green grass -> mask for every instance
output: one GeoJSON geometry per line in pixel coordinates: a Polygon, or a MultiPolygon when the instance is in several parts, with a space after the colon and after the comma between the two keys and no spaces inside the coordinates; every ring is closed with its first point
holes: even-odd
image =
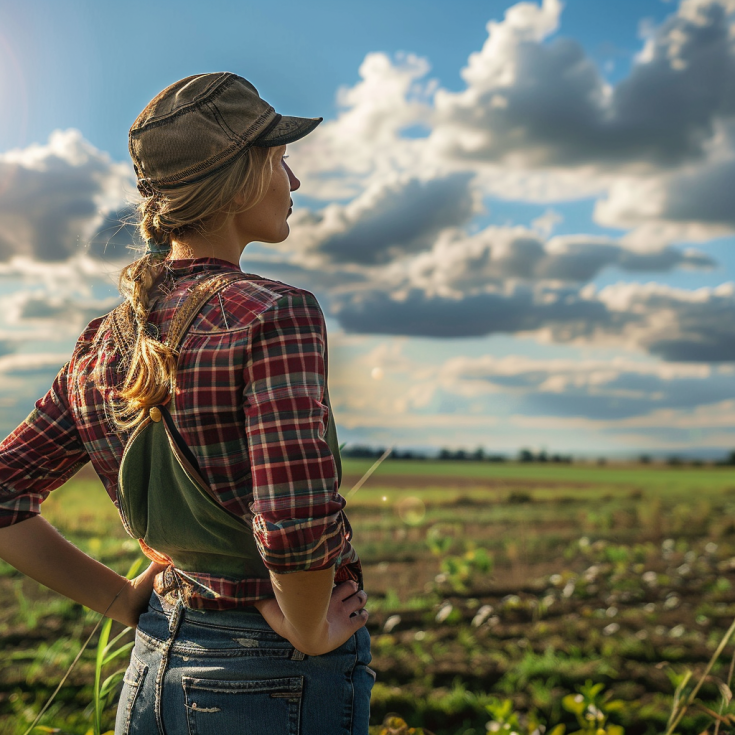
{"type": "MultiPolygon", "coordinates": [[[[689,667],[700,673],[732,620],[735,601],[735,474],[732,469],[649,466],[542,465],[387,460],[363,488],[348,499],[347,509],[364,569],[377,684],[373,701],[373,726],[394,710],[414,726],[424,725],[438,735],[481,735],[488,720],[487,704],[497,698],[511,698],[518,713],[537,712],[549,722],[563,720],[572,731],[575,720],[562,706],[563,698],[588,679],[602,683],[627,706],[617,717],[628,735],[650,735],[664,731],[674,689],[661,662],[668,661],[678,673],[689,667]],[[466,557],[474,546],[491,555],[491,573],[482,573],[466,557]],[[386,633],[384,623],[397,614],[401,619],[386,633]],[[643,583],[643,575],[654,570],[654,585],[643,583]],[[472,623],[483,608],[482,622],[472,623]]],[[[0,564],[0,641],[4,666],[0,667],[0,732],[21,735],[94,625],[94,617],[0,564]]],[[[82,549],[124,574],[139,555],[137,543],[125,535],[115,508],[99,483],[79,477],[51,494],[43,506],[44,516],[82,549]]],[[[110,707],[103,692],[103,680],[123,664],[124,655],[95,676],[95,650],[88,651],[42,723],[73,735],[85,735],[95,722],[103,733],[114,722],[115,681],[109,684],[110,707]]],[[[372,461],[346,460],[344,494],[372,461]]],[[[717,707],[718,687],[709,681],[702,690],[704,700],[717,707]]],[[[687,715],[686,727],[700,733],[707,723],[687,715]]],[[[715,665],[714,676],[725,678],[729,658],[715,665]]],[[[110,641],[122,629],[109,627],[110,641]]]]}
{"type": "MultiPolygon", "coordinates": [[[[376,471],[370,481],[371,488],[379,485],[381,476],[389,475],[419,477],[471,478],[481,480],[530,480],[542,487],[546,483],[582,483],[598,487],[623,485],[661,490],[665,489],[678,490],[695,487],[700,487],[712,490],[721,490],[723,486],[735,488],[735,473],[731,467],[663,467],[659,465],[604,465],[537,463],[496,463],[488,462],[391,460],[387,459],[376,471]]],[[[347,459],[343,462],[343,473],[350,475],[362,475],[372,464],[373,460],[347,459]]]]}

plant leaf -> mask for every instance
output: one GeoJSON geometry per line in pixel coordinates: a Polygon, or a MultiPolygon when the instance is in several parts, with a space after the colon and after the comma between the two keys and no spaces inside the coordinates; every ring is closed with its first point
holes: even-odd
{"type": "Polygon", "coordinates": [[[110,654],[103,660],[102,665],[104,666],[119,656],[124,654],[128,652],[134,645],[135,641],[130,641],[114,651],[110,654]]]}
{"type": "Polygon", "coordinates": [[[721,693],[726,705],[728,705],[732,699],[733,695],[731,690],[729,686],[723,682],[718,682],[718,687],[721,693]]]}
{"type": "Polygon", "coordinates": [[[100,688],[100,698],[104,697],[117,683],[121,679],[125,672],[125,669],[120,669],[105,679],[100,688]]]}
{"type": "Polygon", "coordinates": [[[586,707],[584,700],[580,695],[568,694],[562,700],[563,707],[574,714],[581,715],[584,711],[586,707]]]}

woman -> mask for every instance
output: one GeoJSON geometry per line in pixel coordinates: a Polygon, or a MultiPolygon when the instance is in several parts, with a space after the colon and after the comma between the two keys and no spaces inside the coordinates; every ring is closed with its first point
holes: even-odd
{"type": "Polygon", "coordinates": [[[0,446],[0,557],[40,583],[138,630],[118,709],[116,735],[247,732],[251,735],[367,733],[373,681],[361,567],[338,487],[341,468],[326,384],[326,334],[323,316],[312,294],[298,288],[239,272],[239,257],[249,241],[282,242],[288,235],[291,194],[300,184],[284,160],[285,145],[307,135],[322,120],[279,116],[248,81],[230,72],[191,76],[168,87],[151,101],[130,129],[130,149],[142,197],[139,230],[149,246],[145,255],[124,269],[119,282],[124,304],[85,328],[71,358],[29,417],[0,446]],[[40,515],[40,502],[90,460],[131,533],[153,563],[131,583],[71,546],[40,515]]]}

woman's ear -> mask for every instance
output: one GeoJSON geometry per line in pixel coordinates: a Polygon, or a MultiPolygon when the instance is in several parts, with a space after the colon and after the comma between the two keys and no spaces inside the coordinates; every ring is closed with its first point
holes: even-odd
{"type": "Polygon", "coordinates": [[[236,208],[242,208],[245,204],[245,191],[241,188],[235,195],[232,200],[232,204],[236,208]]]}

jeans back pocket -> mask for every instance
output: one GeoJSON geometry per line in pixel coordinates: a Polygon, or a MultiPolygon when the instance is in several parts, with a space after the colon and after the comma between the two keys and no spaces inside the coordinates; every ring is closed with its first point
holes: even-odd
{"type": "Polygon", "coordinates": [[[184,676],[182,680],[185,696],[185,703],[189,735],[222,735],[229,732],[246,732],[250,735],[299,735],[303,686],[303,676],[262,679],[240,680],[206,679],[184,676]]]}

